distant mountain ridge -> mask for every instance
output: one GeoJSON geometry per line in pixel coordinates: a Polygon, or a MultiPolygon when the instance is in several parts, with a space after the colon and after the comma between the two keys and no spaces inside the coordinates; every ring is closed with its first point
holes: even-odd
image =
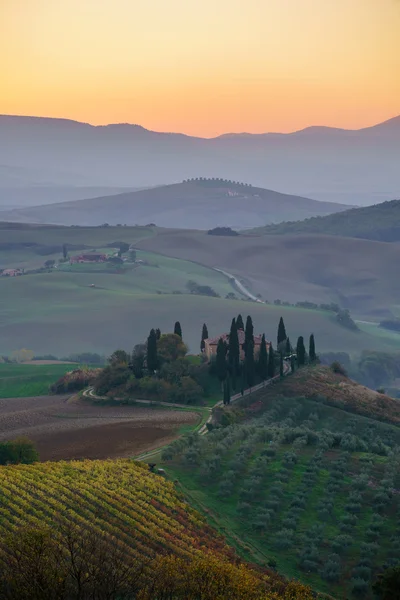
{"type": "Polygon", "coordinates": [[[159,226],[169,228],[208,229],[218,226],[228,226],[233,228],[252,227],[266,220],[272,223],[277,223],[293,217],[302,218],[314,215],[325,215],[336,211],[345,210],[347,206],[334,203],[327,203],[259,188],[246,184],[219,179],[200,178],[196,180],[120,194],[67,202],[0,212],[0,221],[46,223],[69,225],[101,225],[105,223],[112,225],[125,224],[129,225],[154,223],[159,226]]]}
{"type": "MultiPolygon", "coordinates": [[[[148,130],[139,125],[117,124],[98,126],[62,119],[2,115],[0,119],[0,165],[7,165],[13,169],[29,169],[28,179],[34,187],[45,180],[55,185],[102,187],[145,187],[172,183],[203,174],[207,177],[219,177],[250,182],[255,186],[318,200],[367,205],[400,197],[400,179],[398,166],[400,159],[400,116],[377,125],[359,130],[345,130],[321,127],[312,127],[286,134],[229,134],[210,139],[194,137],[178,133],[161,133],[148,130]]],[[[6,187],[0,169],[0,187],[6,187]]],[[[1,204],[10,204],[5,196],[1,204]]]]}
{"type": "Polygon", "coordinates": [[[227,137],[256,136],[294,136],[305,133],[326,132],[347,133],[354,134],[362,132],[367,133],[373,131],[380,131],[393,133],[397,128],[400,132],[400,115],[396,116],[385,121],[374,125],[356,129],[348,129],[344,128],[320,125],[313,125],[289,132],[264,132],[260,133],[238,132],[230,132],[209,138],[207,138],[176,132],[161,132],[148,129],[139,124],[124,122],[101,125],[96,125],[71,119],[34,116],[27,116],[0,114],[0,122],[12,122],[16,120],[33,124],[41,124],[46,123],[52,126],[55,124],[59,125],[83,127],[99,130],[103,130],[117,128],[121,130],[128,129],[137,133],[145,133],[169,136],[178,136],[195,139],[212,140],[217,140],[227,137]]]}
{"type": "Polygon", "coordinates": [[[245,232],[261,235],[307,234],[311,233],[350,237],[387,242],[400,242],[400,200],[394,200],[367,207],[355,208],[331,215],[314,217],[301,221],[284,222],[276,225],[269,225],[245,232]]]}

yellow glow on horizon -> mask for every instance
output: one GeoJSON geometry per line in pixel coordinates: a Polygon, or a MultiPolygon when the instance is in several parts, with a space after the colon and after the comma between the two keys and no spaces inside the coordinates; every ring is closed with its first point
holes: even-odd
{"type": "Polygon", "coordinates": [[[114,122],[133,122],[159,131],[179,131],[197,135],[210,136],[229,131],[289,131],[313,124],[320,124],[355,128],[377,123],[400,113],[400,2],[392,0],[194,0],[5,0],[0,0],[0,70],[1,76],[0,113],[63,117],[99,124],[114,122]]]}

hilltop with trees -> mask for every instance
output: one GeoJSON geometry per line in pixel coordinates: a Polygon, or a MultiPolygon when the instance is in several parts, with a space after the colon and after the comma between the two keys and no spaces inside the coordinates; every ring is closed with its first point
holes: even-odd
{"type": "Polygon", "coordinates": [[[208,360],[204,351],[208,338],[208,328],[204,322],[201,330],[200,343],[201,354],[197,356],[189,356],[180,321],[175,321],[173,333],[163,333],[158,329],[152,328],[145,342],[135,346],[132,353],[117,349],[108,359],[108,365],[97,373],[92,385],[97,395],[126,401],[137,396],[160,402],[191,404],[204,404],[210,396],[223,400],[223,404],[229,404],[231,395],[245,390],[274,377],[279,372],[280,376],[284,375],[284,361],[290,361],[292,372],[308,363],[317,361],[314,335],[310,337],[310,350],[307,356],[302,336],[298,338],[297,353],[293,351],[281,316],[278,327],[278,339],[281,339],[278,350],[274,351],[273,347],[263,334],[256,352],[254,337],[254,328],[251,316],[247,316],[245,326],[241,314],[232,319],[229,334],[220,337],[217,344],[216,353],[208,360]]]}
{"type": "Polygon", "coordinates": [[[247,233],[252,233],[260,235],[309,234],[309,233],[350,237],[389,242],[395,242],[400,241],[400,200],[392,200],[366,207],[355,208],[338,213],[325,216],[312,217],[302,221],[293,221],[259,227],[247,233]]]}

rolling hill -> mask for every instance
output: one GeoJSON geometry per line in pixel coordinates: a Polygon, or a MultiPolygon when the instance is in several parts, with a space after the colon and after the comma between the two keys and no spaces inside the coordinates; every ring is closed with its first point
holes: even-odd
{"type": "Polygon", "coordinates": [[[374,241],[325,235],[304,235],[260,236],[242,235],[235,237],[209,236],[201,232],[174,230],[170,231],[156,230],[156,235],[138,242],[138,247],[170,256],[192,260],[213,267],[218,267],[237,276],[255,294],[260,293],[264,299],[271,301],[278,299],[293,302],[306,300],[314,302],[335,302],[349,309],[357,315],[378,318],[397,310],[400,296],[400,284],[394,275],[400,258],[400,245],[374,241]]]}
{"type": "Polygon", "coordinates": [[[390,242],[400,241],[400,200],[394,200],[367,207],[355,208],[323,217],[314,217],[301,221],[294,221],[259,227],[248,233],[253,233],[257,235],[307,234],[325,234],[351,237],[390,242]]]}
{"type": "Polygon", "coordinates": [[[141,187],[171,183],[196,176],[219,177],[250,182],[257,186],[321,200],[364,205],[392,199],[400,195],[398,172],[400,133],[400,116],[375,126],[355,131],[318,127],[313,127],[289,134],[231,134],[212,139],[197,138],[179,134],[152,132],[137,125],[119,124],[97,127],[69,120],[2,115],[0,119],[0,164],[13,169],[29,169],[30,179],[36,186],[46,181],[58,185],[125,187],[141,187]]]}
{"type": "Polygon", "coordinates": [[[170,477],[178,480],[182,490],[214,526],[227,533],[240,554],[261,561],[273,555],[280,572],[300,579],[317,590],[327,592],[336,598],[362,597],[366,600],[374,598],[371,585],[383,567],[398,564],[399,536],[399,450],[400,446],[399,403],[331,372],[329,368],[304,368],[280,381],[215,412],[212,430],[208,435],[174,442],[162,452],[163,466],[170,477]]]}
{"type": "Polygon", "coordinates": [[[167,230],[151,227],[67,227],[43,225],[1,224],[0,268],[23,268],[30,272],[22,277],[0,277],[0,353],[8,355],[14,350],[26,347],[38,354],[67,355],[74,352],[89,351],[108,354],[119,347],[129,349],[147,336],[151,326],[168,332],[178,318],[181,322],[185,340],[192,351],[197,352],[202,324],[206,322],[212,336],[229,327],[227,315],[233,316],[240,312],[253,315],[256,327],[274,341],[279,317],[283,315],[292,339],[314,330],[319,351],[346,351],[356,356],[363,350],[393,351],[399,345],[400,335],[369,324],[359,323],[360,331],[351,331],[338,324],[333,313],[272,304],[276,298],[294,303],[306,300],[318,303],[335,302],[350,309],[354,318],[378,320],[385,314],[399,314],[400,283],[394,275],[400,258],[400,245],[358,239],[329,236],[211,236],[201,231],[185,230],[167,230]],[[62,256],[62,245],[66,244],[70,255],[93,251],[112,252],[120,240],[137,247],[137,257],[149,263],[136,266],[128,262],[122,270],[110,265],[73,265],[58,263],[62,256]],[[270,304],[249,303],[224,274],[214,271],[214,266],[235,275],[255,294],[269,300],[270,304]],[[217,298],[189,294],[186,286],[189,280],[212,287],[221,297],[217,298]],[[46,260],[56,260],[57,269],[42,269],[46,260]],[[232,292],[237,299],[225,299],[232,292]]]}
{"type": "Polygon", "coordinates": [[[340,204],[322,202],[222,180],[196,180],[134,192],[70,202],[63,202],[44,206],[32,207],[0,213],[0,220],[58,224],[67,225],[96,226],[106,223],[111,225],[124,224],[132,225],[154,223],[162,227],[173,227],[207,229],[222,225],[236,228],[253,227],[265,222],[275,223],[294,218],[300,219],[318,215],[324,215],[348,208],[340,204]]]}

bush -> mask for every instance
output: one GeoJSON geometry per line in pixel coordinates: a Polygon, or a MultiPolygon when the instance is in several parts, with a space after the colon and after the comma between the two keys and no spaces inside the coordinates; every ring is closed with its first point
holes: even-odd
{"type": "Polygon", "coordinates": [[[338,536],[333,540],[332,544],[332,548],[333,548],[335,552],[340,553],[344,550],[345,550],[350,546],[352,545],[352,537],[349,535],[345,535],[343,534],[338,536]]]}
{"type": "Polygon", "coordinates": [[[351,592],[354,596],[359,597],[363,597],[367,595],[369,591],[369,587],[368,582],[361,578],[353,578],[351,581],[351,592]]]}
{"type": "Polygon", "coordinates": [[[93,384],[100,375],[102,369],[78,369],[68,372],[56,381],[50,388],[51,393],[57,394],[61,394],[73,392],[81,390],[93,384]]]}
{"type": "Polygon", "coordinates": [[[96,393],[100,395],[106,395],[109,391],[119,387],[127,382],[131,376],[131,371],[127,366],[121,365],[113,366],[109,365],[100,371],[93,383],[96,393]]]}
{"type": "Polygon", "coordinates": [[[33,443],[27,437],[20,437],[12,441],[0,442],[0,465],[15,464],[31,464],[38,461],[39,457],[36,449],[33,443]]]}
{"type": "Polygon", "coordinates": [[[338,361],[334,361],[331,365],[331,369],[334,373],[339,374],[346,377],[348,375],[346,370],[338,361]]]}
{"type": "Polygon", "coordinates": [[[357,579],[361,579],[365,581],[369,581],[371,577],[371,569],[365,565],[361,565],[353,569],[352,573],[353,577],[357,579]]]}
{"type": "Polygon", "coordinates": [[[333,583],[339,581],[341,573],[340,558],[336,555],[330,555],[324,565],[320,572],[321,577],[327,581],[333,583]]]}
{"type": "Polygon", "coordinates": [[[286,550],[291,547],[293,543],[293,539],[294,531],[289,529],[282,529],[276,533],[275,540],[275,544],[278,549],[282,550],[286,550]]]}

